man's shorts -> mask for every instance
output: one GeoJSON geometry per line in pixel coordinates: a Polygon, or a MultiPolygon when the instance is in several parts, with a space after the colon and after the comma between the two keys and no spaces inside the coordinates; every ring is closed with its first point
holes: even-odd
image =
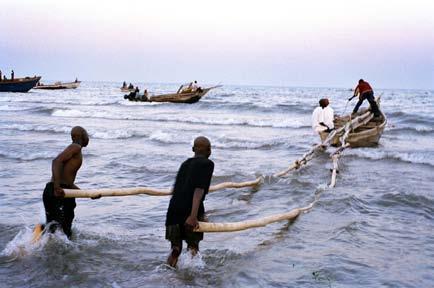
{"type": "MultiPolygon", "coordinates": [[[[46,223],[48,224],[52,223],[50,226],[50,232],[54,232],[60,224],[64,233],[70,238],[72,234],[71,228],[74,217],[74,209],[76,206],[75,198],[58,198],[54,196],[54,184],[50,182],[46,184],[43,195],[43,201],[45,210],[46,218],[46,223]]],[[[62,188],[72,188],[71,186],[61,185],[62,188]]]]}
{"type": "Polygon", "coordinates": [[[203,232],[195,232],[187,231],[184,226],[184,225],[175,224],[173,225],[166,226],[166,233],[165,238],[173,244],[171,245],[182,246],[182,240],[186,241],[188,245],[191,245],[198,246],[200,241],[203,240],[203,232]]]}

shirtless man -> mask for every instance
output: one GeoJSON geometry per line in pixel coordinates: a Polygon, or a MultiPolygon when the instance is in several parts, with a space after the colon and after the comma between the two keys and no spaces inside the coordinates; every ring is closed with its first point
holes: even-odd
{"type": "Polygon", "coordinates": [[[43,195],[43,201],[45,209],[46,219],[46,224],[49,225],[49,231],[52,232],[61,227],[64,233],[70,238],[72,234],[71,228],[74,215],[74,208],[76,207],[75,198],[64,198],[65,194],[63,188],[72,189],[79,189],[74,183],[76,175],[82,164],[83,159],[81,150],[88,145],[89,139],[86,129],[76,125],[71,131],[72,143],[52,161],[52,175],[51,182],[47,183],[43,195]]]}
{"type": "Polygon", "coordinates": [[[166,239],[171,242],[171,252],[167,260],[168,265],[175,267],[182,249],[182,242],[184,239],[187,243],[187,249],[189,249],[194,257],[199,249],[199,243],[203,238],[203,233],[193,232],[194,229],[198,227],[198,219],[203,221],[205,212],[203,202],[208,192],[214,168],[214,163],[208,159],[211,154],[211,145],[209,140],[202,136],[195,139],[193,149],[195,154],[193,158],[190,158],[183,162],[177,174],[172,197],[168,209],[166,219],[166,239]]]}

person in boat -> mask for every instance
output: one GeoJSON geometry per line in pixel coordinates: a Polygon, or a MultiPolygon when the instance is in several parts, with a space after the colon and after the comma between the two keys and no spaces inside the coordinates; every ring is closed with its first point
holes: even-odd
{"type": "Polygon", "coordinates": [[[192,86],[192,92],[196,92],[200,93],[203,92],[202,88],[198,86],[197,81],[195,80],[192,86]]]}
{"type": "Polygon", "coordinates": [[[139,90],[140,91],[138,87],[139,86],[136,86],[134,92],[134,100],[139,100],[141,98],[139,94],[139,90]]]}
{"type": "Polygon", "coordinates": [[[148,92],[146,88],[144,91],[144,93],[141,99],[141,100],[146,101],[148,101],[148,92]]]}
{"type": "Polygon", "coordinates": [[[0,69],[0,83],[2,80],[2,71],[0,69]]]}
{"type": "Polygon", "coordinates": [[[11,80],[14,80],[14,70],[12,70],[11,73],[11,80]]]}
{"type": "Polygon", "coordinates": [[[192,257],[196,255],[199,249],[199,243],[203,238],[203,233],[193,232],[194,229],[198,227],[198,220],[205,220],[205,211],[203,203],[208,192],[214,168],[214,162],[208,159],[211,154],[211,143],[206,137],[200,136],[195,139],[193,147],[194,157],[190,158],[183,162],[178,171],[175,182],[172,195],[167,212],[165,226],[166,224],[166,231],[165,238],[171,242],[171,251],[167,260],[168,265],[175,267],[182,250],[183,240],[187,242],[187,250],[191,251],[192,257]]]}
{"type": "Polygon", "coordinates": [[[74,217],[74,210],[76,206],[75,198],[64,198],[65,195],[64,188],[71,189],[80,189],[74,184],[77,173],[81,166],[83,161],[82,152],[82,148],[87,146],[89,142],[88,132],[80,126],[72,127],[71,133],[72,143],[52,161],[52,177],[50,182],[46,184],[43,194],[43,200],[46,218],[46,224],[49,228],[48,231],[52,233],[57,229],[61,228],[68,238],[71,238],[72,232],[71,228],[74,217]]]}
{"type": "Polygon", "coordinates": [[[127,86],[126,82],[124,80],[122,87],[122,88],[126,88],[127,86]]]}
{"type": "Polygon", "coordinates": [[[322,142],[326,139],[329,134],[334,128],[334,113],[333,109],[329,105],[329,101],[327,98],[319,99],[319,107],[315,108],[312,115],[312,127],[314,131],[318,133],[320,137],[322,142]]]}
{"type": "Polygon", "coordinates": [[[78,78],[76,78],[75,81],[75,83],[78,83],[78,78]]]}
{"type": "Polygon", "coordinates": [[[353,110],[353,114],[357,113],[358,110],[361,105],[366,98],[370,104],[371,110],[374,114],[375,118],[381,116],[381,114],[377,104],[374,98],[374,94],[373,90],[368,82],[367,82],[362,79],[360,79],[358,83],[358,84],[354,90],[354,95],[350,98],[347,100],[350,101],[359,94],[359,100],[353,110]]]}
{"type": "Polygon", "coordinates": [[[188,93],[192,92],[193,86],[193,82],[190,82],[189,84],[185,86],[180,86],[182,87],[182,91],[181,89],[180,93],[188,93]]]}
{"type": "Polygon", "coordinates": [[[134,87],[132,83],[129,83],[128,89],[134,89],[134,87]]]}

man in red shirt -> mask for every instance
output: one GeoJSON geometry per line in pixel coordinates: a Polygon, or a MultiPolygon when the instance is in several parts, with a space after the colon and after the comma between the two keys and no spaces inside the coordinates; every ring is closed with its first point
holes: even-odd
{"type": "Polygon", "coordinates": [[[358,84],[356,88],[355,87],[354,95],[348,100],[350,101],[359,94],[359,100],[356,105],[353,111],[353,114],[357,112],[359,108],[365,99],[367,99],[370,104],[371,110],[374,114],[375,118],[381,116],[377,103],[375,101],[374,97],[374,93],[369,83],[365,81],[362,79],[360,79],[358,84]]]}

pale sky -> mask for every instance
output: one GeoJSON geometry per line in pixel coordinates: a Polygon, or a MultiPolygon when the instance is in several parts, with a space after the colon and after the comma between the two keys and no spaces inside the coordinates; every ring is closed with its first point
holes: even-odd
{"type": "Polygon", "coordinates": [[[46,79],[59,80],[72,80],[76,77],[82,80],[161,82],[184,82],[195,80],[206,83],[325,87],[353,87],[359,78],[363,78],[378,88],[411,88],[434,89],[434,0],[395,1],[307,0],[300,1],[256,0],[245,1],[229,0],[210,1],[202,0],[170,1],[166,0],[140,1],[125,0],[119,1],[0,0],[0,69],[7,74],[14,68],[16,76],[41,75],[46,79]]]}

